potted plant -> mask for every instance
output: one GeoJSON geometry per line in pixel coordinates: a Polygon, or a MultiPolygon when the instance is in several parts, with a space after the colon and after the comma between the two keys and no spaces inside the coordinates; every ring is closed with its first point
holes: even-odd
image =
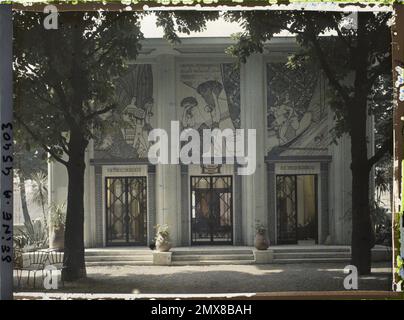
{"type": "Polygon", "coordinates": [[[269,245],[269,241],[267,240],[266,233],[266,229],[264,225],[258,220],[256,222],[256,227],[255,225],[256,232],[254,244],[256,249],[259,250],[265,250],[267,249],[269,245]]]}
{"type": "Polygon", "coordinates": [[[65,224],[66,216],[64,208],[65,204],[59,205],[52,204],[50,207],[50,228],[51,226],[49,241],[49,246],[51,249],[64,250],[64,242],[65,224]]]}
{"type": "Polygon", "coordinates": [[[169,228],[167,224],[166,224],[161,225],[159,224],[155,226],[156,231],[155,244],[155,248],[157,251],[164,252],[168,252],[171,248],[172,246],[170,241],[169,228]]]}

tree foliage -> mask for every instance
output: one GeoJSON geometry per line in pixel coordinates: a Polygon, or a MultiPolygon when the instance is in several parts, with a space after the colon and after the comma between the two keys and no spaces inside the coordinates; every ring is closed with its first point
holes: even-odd
{"type": "Polygon", "coordinates": [[[297,43],[303,48],[290,59],[289,64],[295,66],[313,59],[320,66],[328,81],[331,96],[330,103],[335,115],[334,137],[336,142],[344,134],[348,134],[351,140],[352,200],[352,263],[357,266],[360,274],[370,273],[371,257],[371,249],[373,245],[369,198],[369,174],[374,165],[387,154],[392,153],[392,133],[391,126],[392,106],[390,34],[390,13],[375,13],[365,12],[357,14],[357,19],[348,13],[336,12],[325,12],[265,11],[245,11],[241,12],[228,12],[225,17],[228,21],[239,22],[244,30],[236,36],[237,43],[228,50],[244,63],[250,54],[263,51],[266,43],[281,32],[287,31],[296,36],[297,43]],[[373,155],[369,156],[368,115],[373,114],[377,120],[376,131],[376,149],[373,155]]]}
{"type": "MultiPolygon", "coordinates": [[[[361,26],[361,30],[355,27],[355,23],[349,13],[336,12],[258,11],[245,11],[241,12],[230,12],[225,15],[227,21],[240,23],[244,31],[234,36],[238,42],[227,50],[241,61],[245,62],[249,55],[256,52],[263,52],[265,44],[281,32],[288,31],[291,35],[295,35],[300,48],[299,52],[289,55],[289,63],[295,67],[305,63],[318,63],[328,79],[332,94],[331,105],[335,113],[336,122],[333,131],[336,138],[340,138],[344,133],[348,133],[352,125],[352,119],[348,116],[350,107],[355,101],[357,90],[363,91],[367,96],[369,108],[368,112],[377,118],[376,127],[377,132],[376,149],[383,148],[383,153],[392,151],[391,145],[392,133],[391,127],[392,105],[391,55],[390,48],[391,39],[390,26],[391,13],[363,13],[359,15],[362,20],[367,20],[361,26]],[[364,67],[365,73],[363,78],[358,79],[358,69],[364,67]]],[[[377,159],[371,161],[376,162],[381,156],[377,155],[377,159]]]]}
{"type": "MultiPolygon", "coordinates": [[[[84,220],[84,176],[85,164],[84,157],[86,148],[95,131],[105,128],[101,115],[115,110],[116,104],[114,100],[115,80],[127,70],[131,61],[135,60],[140,51],[143,38],[140,22],[145,13],[139,12],[111,12],[96,11],[92,12],[63,12],[58,15],[58,28],[47,30],[43,27],[44,14],[32,12],[15,12],[14,19],[15,118],[21,131],[22,140],[28,145],[36,144],[42,147],[53,159],[65,165],[68,173],[68,192],[66,220],[64,266],[62,274],[65,280],[74,280],[85,276],[83,224],[84,220]]],[[[198,13],[181,12],[175,13],[162,12],[157,14],[157,24],[164,28],[166,38],[171,41],[179,41],[176,32],[186,32],[203,30],[206,21],[217,17],[217,13],[202,12],[198,13]]]]}

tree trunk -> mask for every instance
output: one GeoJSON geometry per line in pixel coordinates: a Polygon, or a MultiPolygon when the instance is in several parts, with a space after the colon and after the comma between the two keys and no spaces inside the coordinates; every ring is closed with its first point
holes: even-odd
{"type": "Polygon", "coordinates": [[[367,72],[369,57],[368,37],[367,23],[372,13],[359,13],[358,17],[357,40],[353,55],[355,68],[354,97],[352,101],[348,106],[349,127],[349,131],[351,139],[351,148],[352,194],[352,222],[351,263],[357,267],[359,275],[371,274],[371,249],[373,245],[371,219],[370,213],[369,180],[369,175],[371,168],[368,160],[367,137],[367,120],[368,116],[367,99],[369,89],[366,82],[368,78],[367,72]]]}
{"type": "Polygon", "coordinates": [[[71,131],[71,135],[69,143],[69,159],[67,167],[68,175],[68,187],[67,206],[65,230],[64,255],[64,260],[62,272],[62,277],[64,281],[72,281],[86,277],[86,273],[84,251],[84,182],[85,160],[85,150],[88,143],[81,135],[80,130],[71,131]]]}
{"type": "Polygon", "coordinates": [[[27,205],[26,197],[25,180],[22,174],[18,172],[19,183],[20,195],[22,211],[24,220],[24,224],[28,232],[33,232],[33,226],[32,221],[30,217],[27,205]]]}
{"type": "Polygon", "coordinates": [[[45,206],[45,198],[43,193],[42,192],[42,185],[39,191],[40,193],[41,205],[43,214],[44,222],[45,223],[47,223],[47,218],[45,206]]]}
{"type": "Polygon", "coordinates": [[[360,275],[369,274],[371,271],[371,254],[372,240],[370,211],[369,198],[369,177],[370,169],[368,164],[367,147],[367,135],[366,128],[367,112],[366,99],[353,106],[350,106],[352,123],[350,131],[351,141],[351,154],[352,160],[351,164],[352,178],[352,240],[351,245],[352,257],[351,263],[356,266],[360,275]]]}
{"type": "MultiPolygon", "coordinates": [[[[64,262],[62,272],[62,278],[66,281],[74,281],[86,277],[86,273],[84,247],[84,184],[85,162],[85,152],[88,142],[82,130],[87,125],[75,119],[67,119],[70,130],[70,136],[68,145],[69,155],[69,160],[67,165],[68,177],[68,189],[64,247],[64,262]]],[[[83,98],[86,94],[86,87],[81,76],[83,70],[81,66],[82,61],[79,57],[82,50],[82,36],[83,30],[80,23],[83,17],[81,13],[75,13],[71,15],[72,20],[70,22],[72,28],[71,37],[73,52],[73,57],[71,66],[71,85],[74,93],[72,97],[71,105],[72,111],[77,113],[82,117],[83,98]]]]}
{"type": "Polygon", "coordinates": [[[43,216],[43,220],[44,228],[46,231],[49,239],[49,235],[48,218],[47,213],[45,207],[45,198],[43,193],[42,192],[43,188],[42,184],[40,187],[38,184],[39,189],[41,205],[43,216]]]}

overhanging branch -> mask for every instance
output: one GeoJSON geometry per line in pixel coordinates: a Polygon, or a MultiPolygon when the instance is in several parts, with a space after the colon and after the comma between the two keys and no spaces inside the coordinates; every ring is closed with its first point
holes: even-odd
{"type": "Polygon", "coordinates": [[[113,104],[99,110],[93,112],[87,115],[85,118],[86,121],[90,120],[96,116],[99,115],[106,113],[116,108],[118,106],[115,104],[113,104]]]}
{"type": "Polygon", "coordinates": [[[322,66],[323,70],[327,77],[330,83],[337,91],[341,96],[346,104],[346,105],[350,105],[351,100],[346,92],[340,83],[337,79],[331,68],[326,60],[324,56],[324,53],[319,42],[317,38],[314,34],[311,38],[311,41],[319,59],[320,63],[322,66]]]}
{"type": "MultiPolygon", "coordinates": [[[[64,160],[58,155],[48,146],[44,143],[40,137],[36,134],[31,129],[21,118],[15,115],[14,116],[15,118],[24,128],[32,137],[35,140],[40,144],[43,149],[47,152],[59,162],[66,166],[68,165],[68,162],[64,160]]],[[[67,148],[64,146],[65,147],[62,146],[63,149],[67,148]]]]}

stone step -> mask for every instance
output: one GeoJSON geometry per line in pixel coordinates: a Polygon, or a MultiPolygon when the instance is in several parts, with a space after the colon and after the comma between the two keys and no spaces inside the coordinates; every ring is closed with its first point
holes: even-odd
{"type": "Polygon", "coordinates": [[[282,253],[290,253],[311,252],[315,253],[322,252],[328,253],[343,252],[350,253],[350,249],[348,248],[312,248],[300,248],[296,247],[292,248],[273,248],[269,247],[268,250],[273,250],[275,254],[282,253]]]}
{"type": "Polygon", "coordinates": [[[283,264],[302,263],[326,263],[345,262],[349,262],[351,258],[311,258],[313,259],[308,258],[304,259],[301,259],[297,258],[299,259],[276,259],[271,263],[278,264],[283,264]]]}
{"type": "Polygon", "coordinates": [[[152,255],[152,251],[150,249],[140,250],[120,249],[114,250],[110,250],[103,248],[99,248],[101,249],[89,249],[85,250],[85,256],[100,256],[98,255],[107,256],[125,256],[144,255],[152,255]]]}
{"type": "Polygon", "coordinates": [[[210,260],[214,261],[219,260],[254,260],[254,255],[252,254],[229,254],[215,255],[211,254],[207,255],[203,254],[196,255],[192,254],[186,255],[177,255],[175,252],[172,256],[172,261],[193,261],[210,260]]]}
{"type": "Polygon", "coordinates": [[[281,253],[275,252],[274,255],[274,259],[303,259],[324,258],[343,258],[350,259],[351,255],[350,252],[295,252],[281,253]]]}
{"type": "Polygon", "coordinates": [[[255,260],[199,260],[195,261],[172,261],[172,265],[176,266],[193,265],[244,265],[255,264],[255,260]]]}
{"type": "Polygon", "coordinates": [[[90,262],[86,261],[86,266],[92,266],[90,267],[99,266],[146,266],[153,265],[153,261],[151,260],[144,261],[124,260],[119,260],[115,261],[92,261],[90,262]]]}
{"type": "Polygon", "coordinates": [[[244,254],[251,255],[253,254],[253,251],[248,249],[234,249],[236,250],[230,249],[227,250],[223,249],[210,249],[202,250],[204,249],[198,250],[200,249],[196,250],[172,250],[173,254],[174,255],[178,256],[183,255],[240,255],[244,254]]]}
{"type": "Polygon", "coordinates": [[[152,261],[153,259],[152,253],[148,255],[99,255],[87,256],[86,255],[85,260],[89,262],[106,261],[152,261]]]}

